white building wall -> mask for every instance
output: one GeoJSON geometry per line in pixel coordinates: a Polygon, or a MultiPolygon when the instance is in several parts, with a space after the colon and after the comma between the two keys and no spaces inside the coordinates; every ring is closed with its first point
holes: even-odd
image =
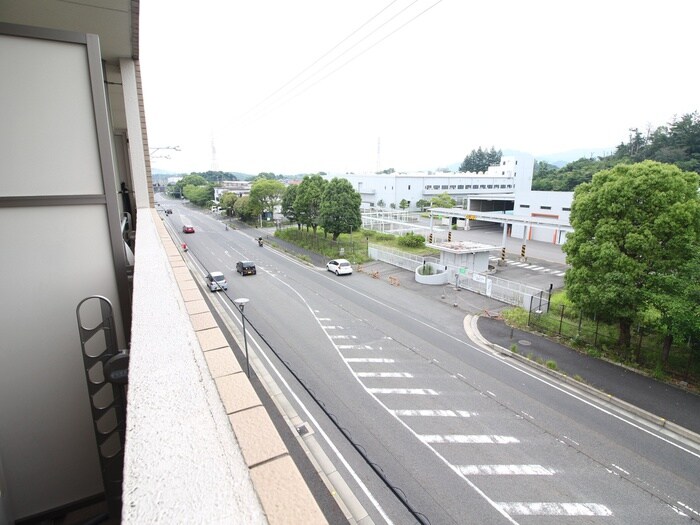
{"type": "Polygon", "coordinates": [[[410,202],[409,210],[417,210],[416,202],[422,199],[426,200],[446,192],[456,200],[460,206],[468,197],[483,194],[512,194],[516,191],[530,190],[535,159],[531,155],[519,154],[515,156],[504,156],[500,165],[491,167],[484,173],[428,173],[354,174],[331,175],[324,177],[328,180],[337,177],[347,179],[361,196],[363,207],[376,206],[378,202],[383,201],[386,208],[394,204],[398,210],[402,198],[410,202]]]}
{"type": "MultiPolygon", "coordinates": [[[[569,224],[570,211],[573,198],[573,192],[535,191],[530,191],[516,193],[514,215],[533,217],[542,217],[553,218],[565,223],[569,224]]],[[[566,232],[542,227],[533,227],[526,237],[530,240],[535,240],[560,244],[564,242],[566,237],[566,232]]],[[[524,225],[512,225],[512,237],[523,238],[524,225]]]]}

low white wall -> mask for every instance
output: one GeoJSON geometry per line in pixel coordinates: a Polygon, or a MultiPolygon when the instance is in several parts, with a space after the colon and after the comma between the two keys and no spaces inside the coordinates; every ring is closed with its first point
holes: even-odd
{"type": "Polygon", "coordinates": [[[415,281],[421,284],[432,285],[442,285],[447,283],[449,274],[444,270],[444,266],[433,263],[426,262],[425,266],[432,268],[434,274],[430,275],[423,275],[419,273],[423,265],[420,266],[415,269],[415,281]]]}

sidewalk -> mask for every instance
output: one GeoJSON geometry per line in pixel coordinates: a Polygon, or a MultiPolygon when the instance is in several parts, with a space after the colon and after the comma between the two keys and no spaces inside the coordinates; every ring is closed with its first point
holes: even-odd
{"type": "Polygon", "coordinates": [[[476,341],[503,352],[555,375],[566,375],[565,380],[642,417],[667,428],[695,442],[700,444],[700,395],[663,383],[622,366],[588,356],[542,336],[509,327],[501,320],[483,316],[465,320],[465,327],[476,341]],[[556,361],[558,374],[533,361],[538,358],[556,361]],[[513,344],[517,344],[517,354],[509,350],[513,344]]]}

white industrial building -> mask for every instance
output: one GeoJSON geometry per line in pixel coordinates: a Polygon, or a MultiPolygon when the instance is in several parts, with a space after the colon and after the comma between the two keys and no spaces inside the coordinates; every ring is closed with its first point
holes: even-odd
{"type": "Polygon", "coordinates": [[[420,211],[416,203],[422,200],[427,201],[446,192],[457,202],[457,208],[442,210],[456,226],[469,228],[472,221],[507,223],[507,235],[515,237],[557,243],[563,243],[566,231],[570,230],[569,217],[574,192],[558,192],[536,191],[531,190],[534,165],[534,157],[524,154],[503,157],[499,165],[489,167],[486,172],[428,173],[356,174],[332,175],[326,178],[341,177],[347,179],[361,196],[363,209],[368,210],[380,208],[399,208],[402,200],[409,202],[406,211],[420,211]],[[504,213],[513,219],[504,218],[504,213]]]}

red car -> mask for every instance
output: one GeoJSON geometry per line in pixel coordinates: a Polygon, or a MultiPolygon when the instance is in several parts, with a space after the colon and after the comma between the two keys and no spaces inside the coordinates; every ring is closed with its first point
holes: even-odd
{"type": "Polygon", "coordinates": [[[185,233],[195,233],[195,230],[193,226],[191,225],[184,225],[182,230],[184,234],[185,233]]]}

